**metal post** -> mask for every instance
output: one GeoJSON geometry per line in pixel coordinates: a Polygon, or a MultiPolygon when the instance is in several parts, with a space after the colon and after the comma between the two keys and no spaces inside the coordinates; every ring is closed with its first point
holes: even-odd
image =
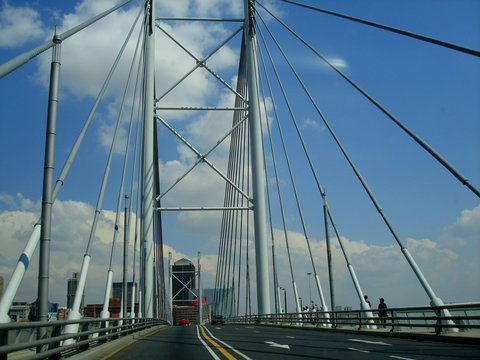
{"type": "Polygon", "coordinates": [[[145,306],[144,311],[144,316],[149,318],[153,317],[153,289],[154,283],[153,270],[153,217],[154,183],[153,178],[154,170],[153,165],[154,127],[154,63],[155,59],[154,48],[154,21],[153,10],[154,2],[151,0],[146,3],[146,9],[147,13],[145,26],[146,34],[146,45],[145,54],[146,58],[145,71],[145,89],[144,110],[143,129],[142,190],[142,212],[141,233],[144,241],[145,251],[144,277],[145,285],[144,302],[145,306]]]}
{"type": "Polygon", "coordinates": [[[278,295],[277,298],[278,296],[279,306],[279,312],[282,313],[283,311],[281,304],[281,289],[279,286],[276,290],[278,295]]]}
{"type": "Polygon", "coordinates": [[[310,280],[312,273],[310,272],[307,273],[309,285],[309,308],[311,304],[312,303],[311,290],[311,284],[310,280]]]}
{"type": "Polygon", "coordinates": [[[202,315],[203,311],[202,290],[201,279],[201,254],[202,253],[198,252],[198,296],[199,300],[198,304],[199,308],[199,324],[202,325],[203,323],[203,319],[202,315]]]}
{"type": "MultiPolygon", "coordinates": [[[[58,102],[58,86],[60,69],[61,45],[61,41],[57,34],[55,28],[55,34],[53,38],[54,45],[51,66],[50,83],[48,107],[45,152],[42,202],[40,245],[38,285],[37,316],[37,321],[48,321],[48,316],[49,265],[50,259],[51,222],[52,204],[53,204],[52,197],[54,161],[55,140],[58,102]]],[[[38,328],[37,335],[38,339],[43,339],[46,335],[46,328],[38,328]]],[[[42,351],[42,347],[38,347],[37,352],[42,351]]]]}
{"type": "Polygon", "coordinates": [[[172,298],[173,294],[172,269],[172,254],[173,253],[169,252],[168,257],[169,281],[169,286],[168,301],[168,305],[169,309],[168,310],[170,322],[173,326],[173,305],[172,298]]]}
{"type": "Polygon", "coordinates": [[[268,265],[265,204],[264,183],[262,149],[262,138],[259,105],[255,47],[256,43],[255,28],[255,17],[253,5],[249,0],[245,0],[245,22],[244,33],[246,46],[248,93],[248,114],[251,143],[252,176],[254,219],[255,245],[256,266],[258,315],[270,314],[270,305],[268,265]]]}
{"type": "MultiPolygon", "coordinates": [[[[332,266],[331,247],[331,241],[329,236],[327,235],[326,239],[327,257],[329,279],[330,291],[331,309],[335,311],[335,304],[334,287],[333,270],[332,266]]],[[[325,216],[325,221],[327,221],[326,217],[326,213],[325,216]]],[[[327,224],[326,226],[326,230],[328,228],[327,224]]]]}
{"type": "Polygon", "coordinates": [[[125,201],[124,224],[124,242],[123,273],[123,317],[127,317],[128,299],[127,273],[128,259],[128,249],[129,237],[128,235],[129,229],[128,225],[129,221],[128,195],[125,195],[125,201]]]}

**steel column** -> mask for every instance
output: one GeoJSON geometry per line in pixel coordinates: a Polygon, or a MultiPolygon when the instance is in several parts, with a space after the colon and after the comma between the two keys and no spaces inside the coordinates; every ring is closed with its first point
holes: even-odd
{"type": "Polygon", "coordinates": [[[149,0],[146,6],[147,13],[145,27],[146,32],[145,67],[145,88],[144,111],[143,128],[142,191],[142,213],[141,232],[144,243],[145,258],[144,269],[144,302],[145,306],[143,315],[149,318],[153,317],[153,292],[154,280],[153,273],[154,269],[153,258],[153,219],[154,181],[153,177],[154,173],[153,162],[154,130],[154,63],[155,59],[154,48],[154,32],[153,1],[149,0]]]}
{"type": "Polygon", "coordinates": [[[198,293],[199,319],[198,321],[201,326],[203,323],[203,303],[202,299],[203,293],[202,295],[201,276],[201,255],[199,251],[198,254],[198,273],[197,271],[198,277],[198,293]]]}
{"type": "Polygon", "coordinates": [[[263,170],[261,121],[259,108],[258,87],[258,80],[256,64],[256,46],[254,4],[247,0],[245,0],[245,23],[244,32],[246,48],[248,93],[248,116],[251,141],[252,181],[254,216],[255,248],[256,264],[257,286],[257,297],[258,315],[270,314],[270,298],[269,289],[270,287],[268,269],[268,257],[267,240],[264,185],[263,181],[264,177],[263,170]]]}
{"type": "Polygon", "coordinates": [[[128,303],[128,289],[127,278],[128,256],[129,230],[128,224],[129,222],[129,216],[128,197],[129,196],[125,195],[125,201],[124,224],[124,236],[123,259],[123,287],[122,285],[123,291],[123,317],[127,317],[128,303]]]}
{"type": "MultiPolygon", "coordinates": [[[[50,247],[51,233],[51,220],[53,200],[52,197],[55,144],[57,114],[58,100],[58,88],[60,68],[61,44],[61,40],[57,34],[55,28],[55,34],[53,38],[54,45],[51,65],[50,84],[48,106],[45,152],[44,169],[42,202],[40,244],[37,307],[37,321],[48,321],[48,302],[49,280],[50,247]]],[[[46,335],[46,328],[38,328],[37,335],[38,339],[43,339],[46,335]]],[[[41,351],[41,347],[36,350],[41,351]]]]}

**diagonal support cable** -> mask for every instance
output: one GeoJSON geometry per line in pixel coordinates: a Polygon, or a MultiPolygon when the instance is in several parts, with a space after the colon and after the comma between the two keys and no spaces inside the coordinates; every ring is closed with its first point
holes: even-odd
{"type": "Polygon", "coordinates": [[[286,3],[297,5],[302,7],[338,17],[360,23],[392,32],[434,44],[457,51],[465,53],[471,55],[475,56],[480,57],[480,51],[440,40],[411,32],[396,28],[385,25],[362,19],[346,15],[323,9],[309,5],[304,4],[289,0],[280,0],[286,3]]]}
{"type": "MultiPolygon", "coordinates": [[[[208,165],[219,175],[240,193],[243,197],[247,199],[251,202],[251,201],[248,195],[244,193],[242,189],[241,189],[235,184],[222,172],[206,158],[203,158],[203,161],[208,165]]],[[[159,116],[155,117],[169,130],[175,135],[189,148],[199,157],[202,156],[200,152],[184,138],[163,119],[159,116]]]]}
{"type": "Polygon", "coordinates": [[[480,198],[480,190],[472,184],[471,184],[467,178],[456,169],[444,158],[426,142],[414,133],[365,91],[352,80],[349,77],[336,67],[314,48],[287,25],[271,12],[259,3],[260,6],[264,9],[290,32],[305,45],[330,66],[334,70],[354,87],[388,117],[431,155],[439,162],[463,184],[471,190],[475,194],[480,198]]]}
{"type": "MultiPolygon", "coordinates": [[[[49,40],[31,50],[19,55],[5,63],[0,65],[0,78],[5,76],[19,67],[23,65],[38,55],[42,53],[55,45],[53,41],[49,40]]],[[[115,11],[121,7],[132,1],[133,0],[127,0],[94,17],[71,29],[59,35],[58,39],[63,41],[64,40],[87,27],[97,21],[115,11]]]]}
{"type": "Polygon", "coordinates": [[[206,153],[200,156],[194,164],[180,177],[168,188],[159,196],[155,199],[158,200],[160,199],[164,196],[175,186],[189,173],[200,163],[215,149],[241,124],[247,119],[246,115],[245,117],[230,129],[212,148],[206,153]]]}
{"type": "MultiPolygon", "coordinates": [[[[156,24],[157,29],[158,28],[174,42],[183,50],[194,59],[197,63],[201,63],[201,59],[197,57],[176,39],[170,34],[162,27],[158,24],[156,24]]],[[[247,100],[240,94],[222,78],[206,65],[205,61],[203,64],[203,68],[204,68],[209,72],[226,87],[232,92],[243,100],[247,100]]]]}
{"type": "Polygon", "coordinates": [[[155,102],[158,102],[163,98],[175,88],[182,82],[197,69],[205,64],[208,59],[212,56],[221,48],[240,32],[243,28],[243,26],[239,28],[228,37],[219,45],[203,59],[197,60],[197,64],[190,70],[179,80],[159,97],[160,98],[155,99],[155,102]]]}
{"type": "MultiPolygon", "coordinates": [[[[410,253],[407,247],[405,247],[383,210],[366,182],[360,172],[351,159],[345,150],[343,146],[333,131],[323,114],[320,110],[303,83],[300,78],[276,40],[264,22],[264,25],[267,29],[274,40],[283,56],[305,91],[307,95],[321,117],[332,136],[344,155],[358,179],[361,183],[381,217],[399,246],[403,254],[420,283],[431,300],[431,306],[443,306],[443,301],[437,296],[410,253]]],[[[446,316],[450,316],[447,310],[445,312],[446,316]]]]}

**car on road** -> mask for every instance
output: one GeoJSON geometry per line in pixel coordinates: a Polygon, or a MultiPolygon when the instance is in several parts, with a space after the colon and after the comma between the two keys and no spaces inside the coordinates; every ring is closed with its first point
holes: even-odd
{"type": "Polygon", "coordinates": [[[222,315],[213,315],[211,323],[213,325],[218,324],[225,325],[225,317],[222,315]]]}
{"type": "Polygon", "coordinates": [[[180,319],[178,323],[179,326],[186,325],[184,326],[189,326],[190,324],[189,319],[187,318],[182,318],[184,319],[180,319]]]}

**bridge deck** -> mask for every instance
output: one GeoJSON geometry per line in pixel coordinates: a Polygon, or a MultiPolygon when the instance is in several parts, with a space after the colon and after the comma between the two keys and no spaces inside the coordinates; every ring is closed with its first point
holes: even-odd
{"type": "MultiPolygon", "coordinates": [[[[456,359],[460,357],[464,359],[480,359],[480,331],[472,331],[442,335],[415,331],[390,333],[387,329],[365,330],[345,330],[315,329],[283,328],[256,326],[229,325],[225,326],[204,326],[170,327],[160,326],[146,333],[128,336],[91,349],[68,358],[74,360],[92,359],[97,360],[123,360],[151,358],[200,360],[205,359],[304,359],[409,359],[413,360],[430,359],[456,359]]],[[[9,359],[21,359],[33,354],[23,352],[9,355],[9,359]]]]}

